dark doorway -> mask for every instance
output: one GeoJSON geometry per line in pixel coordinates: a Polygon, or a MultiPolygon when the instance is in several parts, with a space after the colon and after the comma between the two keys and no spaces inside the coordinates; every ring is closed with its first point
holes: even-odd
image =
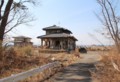
{"type": "Polygon", "coordinates": [[[60,49],[60,41],[58,40],[56,41],[55,42],[55,47],[56,49],[60,49]]]}
{"type": "Polygon", "coordinates": [[[65,41],[65,43],[64,47],[66,47],[63,49],[67,49],[68,47],[68,41],[65,41]]]}

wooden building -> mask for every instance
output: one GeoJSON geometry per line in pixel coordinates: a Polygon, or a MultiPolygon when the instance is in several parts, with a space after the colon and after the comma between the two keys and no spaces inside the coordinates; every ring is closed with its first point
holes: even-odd
{"type": "Polygon", "coordinates": [[[16,36],[18,37],[13,37],[14,39],[14,46],[30,46],[28,45],[32,46],[34,44],[31,42],[31,38],[30,37],[22,36],[16,36]]]}
{"type": "Polygon", "coordinates": [[[43,48],[51,49],[55,49],[60,50],[61,49],[68,50],[69,49],[74,50],[76,46],[76,42],[77,40],[74,36],[70,35],[73,33],[71,31],[62,27],[61,27],[54,25],[52,26],[50,26],[42,29],[47,32],[45,33],[47,34],[40,36],[36,37],[40,39],[41,39],[41,46],[45,47],[43,48]]]}

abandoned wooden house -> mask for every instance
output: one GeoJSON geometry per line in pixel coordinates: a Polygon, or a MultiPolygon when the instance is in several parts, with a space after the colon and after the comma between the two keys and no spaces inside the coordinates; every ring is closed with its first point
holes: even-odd
{"type": "Polygon", "coordinates": [[[50,26],[42,29],[47,32],[45,33],[47,34],[40,36],[36,37],[40,39],[41,39],[41,46],[48,49],[64,50],[68,50],[69,49],[74,50],[76,46],[76,42],[77,40],[74,36],[70,35],[73,33],[69,30],[59,26],[53,25],[54,26],[50,26]]]}
{"type": "Polygon", "coordinates": [[[34,44],[31,42],[31,38],[30,37],[22,36],[16,36],[18,37],[13,37],[14,39],[14,46],[32,46],[34,44]]]}

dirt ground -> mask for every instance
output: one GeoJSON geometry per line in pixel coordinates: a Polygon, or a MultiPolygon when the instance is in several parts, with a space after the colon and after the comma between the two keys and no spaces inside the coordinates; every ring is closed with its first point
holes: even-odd
{"type": "Polygon", "coordinates": [[[101,60],[101,58],[100,53],[96,52],[89,52],[86,54],[80,54],[80,58],[75,62],[72,64],[68,66],[61,71],[56,74],[50,79],[47,81],[45,82],[100,82],[95,79],[90,78],[92,77],[90,72],[90,68],[91,70],[95,69],[95,68],[94,64],[101,60]]]}

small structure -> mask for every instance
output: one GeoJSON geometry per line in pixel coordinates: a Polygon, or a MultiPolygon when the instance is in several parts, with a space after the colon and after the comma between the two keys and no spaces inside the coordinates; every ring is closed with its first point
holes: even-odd
{"type": "Polygon", "coordinates": [[[52,49],[61,50],[59,49],[66,50],[70,50],[68,49],[73,50],[74,50],[76,46],[76,43],[77,39],[73,36],[69,34],[71,34],[73,33],[69,30],[59,26],[53,25],[54,26],[50,26],[42,29],[47,32],[45,33],[47,34],[40,36],[36,37],[41,39],[41,46],[43,46],[43,47],[48,49],[52,49]]]}
{"type": "Polygon", "coordinates": [[[17,37],[13,37],[14,39],[14,46],[30,46],[28,45],[32,46],[34,44],[31,42],[31,38],[29,37],[23,36],[19,36],[17,37]]]}

